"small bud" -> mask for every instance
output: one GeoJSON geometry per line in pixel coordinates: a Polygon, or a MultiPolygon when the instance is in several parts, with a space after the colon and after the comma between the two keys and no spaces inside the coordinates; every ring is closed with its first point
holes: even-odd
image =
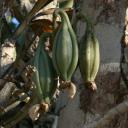
{"type": "Polygon", "coordinates": [[[97,87],[95,82],[94,81],[90,81],[85,83],[87,86],[89,88],[94,91],[97,90],[97,87]]]}
{"type": "Polygon", "coordinates": [[[49,108],[49,105],[47,103],[43,102],[40,104],[41,111],[42,110],[44,112],[48,112],[49,108]]]}
{"type": "Polygon", "coordinates": [[[67,88],[68,90],[69,96],[72,100],[73,99],[76,93],[76,86],[71,82],[69,87],[67,88]]]}
{"type": "Polygon", "coordinates": [[[36,104],[34,105],[30,108],[28,113],[30,118],[34,121],[38,120],[38,119],[40,115],[39,111],[40,109],[40,104],[36,104]]]}

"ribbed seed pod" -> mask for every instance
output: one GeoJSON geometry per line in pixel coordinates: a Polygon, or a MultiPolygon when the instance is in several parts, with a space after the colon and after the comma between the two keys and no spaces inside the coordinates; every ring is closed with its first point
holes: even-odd
{"type": "Polygon", "coordinates": [[[67,15],[63,10],[59,9],[57,9],[54,14],[55,18],[56,17],[59,15],[61,18],[61,24],[58,29],[55,36],[53,44],[53,51],[52,58],[54,66],[57,72],[57,73],[63,81],[67,82],[71,81],[71,78],[76,68],[78,60],[78,48],[76,36],[72,28],[71,24],[67,15]]]}
{"type": "Polygon", "coordinates": [[[52,56],[53,63],[58,74],[62,80],[66,81],[70,81],[73,73],[77,65],[78,59],[78,47],[76,37],[69,20],[67,15],[63,10],[57,9],[54,14],[57,16],[58,15],[60,15],[62,22],[55,36],[53,46],[53,58],[52,56]]]}
{"type": "Polygon", "coordinates": [[[56,86],[55,81],[56,75],[52,62],[51,58],[49,56],[45,50],[45,38],[43,38],[47,35],[42,34],[42,36],[40,38],[39,44],[37,50],[35,54],[34,65],[36,67],[36,71],[34,75],[34,80],[36,87],[36,91],[40,101],[42,102],[43,101],[49,104],[52,97],[56,89],[56,86]]]}
{"type": "Polygon", "coordinates": [[[99,68],[100,60],[99,43],[94,33],[94,26],[87,20],[86,19],[87,24],[86,25],[86,32],[84,36],[80,42],[79,60],[79,65],[82,76],[84,80],[85,84],[92,88],[94,90],[98,89],[97,88],[95,82],[94,82],[99,68]]]}

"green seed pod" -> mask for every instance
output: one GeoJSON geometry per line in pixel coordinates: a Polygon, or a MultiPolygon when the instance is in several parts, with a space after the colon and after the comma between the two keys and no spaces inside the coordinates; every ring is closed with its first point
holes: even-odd
{"type": "MultiPolygon", "coordinates": [[[[79,65],[81,73],[86,85],[90,86],[93,90],[96,90],[97,88],[95,82],[94,82],[99,68],[100,60],[99,43],[94,33],[94,27],[89,21],[89,20],[84,20],[87,22],[86,27],[86,31],[84,36],[80,42],[79,60],[79,65]]],[[[86,17],[82,16],[83,17],[85,18],[86,17]]]]}
{"type": "Polygon", "coordinates": [[[40,100],[40,101],[44,101],[49,104],[50,101],[56,89],[55,78],[56,78],[56,74],[53,66],[52,61],[48,54],[45,50],[45,39],[43,34],[40,38],[39,44],[36,52],[34,62],[34,66],[36,67],[36,71],[34,75],[34,80],[36,87],[36,91],[38,96],[40,100]]]}
{"type": "Polygon", "coordinates": [[[62,80],[67,81],[71,81],[71,78],[76,68],[78,60],[78,48],[76,36],[73,30],[68,17],[66,13],[63,10],[59,9],[55,11],[54,15],[56,16],[60,15],[60,16],[62,20],[60,27],[59,27],[54,39],[53,48],[53,56],[52,58],[54,66],[58,74],[62,80]]]}
{"type": "Polygon", "coordinates": [[[55,11],[54,15],[57,16],[59,15],[61,18],[61,24],[58,29],[55,35],[54,41],[53,44],[53,52],[52,57],[53,63],[58,75],[62,81],[60,84],[60,88],[64,89],[67,88],[68,88],[69,96],[71,98],[73,98],[76,92],[76,88],[74,84],[71,82],[71,78],[76,68],[78,60],[78,46],[76,36],[74,32],[68,17],[66,13],[66,12],[62,11],[64,10],[59,9],[55,11]]]}

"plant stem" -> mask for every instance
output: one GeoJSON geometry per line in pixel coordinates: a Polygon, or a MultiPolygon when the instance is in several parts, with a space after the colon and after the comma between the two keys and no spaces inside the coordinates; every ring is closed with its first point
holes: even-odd
{"type": "Polygon", "coordinates": [[[34,6],[30,12],[26,17],[24,21],[22,23],[18,28],[14,34],[13,38],[15,38],[19,36],[22,31],[23,33],[23,31],[31,20],[34,15],[43,7],[52,1],[53,0],[38,0],[36,4],[34,6]]]}
{"type": "Polygon", "coordinates": [[[16,112],[16,115],[11,118],[10,119],[10,120],[5,121],[3,125],[4,128],[10,128],[14,126],[15,125],[24,118],[28,115],[28,111],[31,105],[35,103],[36,101],[37,103],[37,99],[34,91],[33,94],[29,103],[27,104],[22,108],[21,109],[17,114],[16,112]]]}

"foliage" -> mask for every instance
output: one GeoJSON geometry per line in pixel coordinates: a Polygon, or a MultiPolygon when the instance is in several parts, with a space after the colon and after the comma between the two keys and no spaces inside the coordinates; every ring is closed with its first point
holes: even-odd
{"type": "MultiPolygon", "coordinates": [[[[50,67],[48,70],[48,63],[51,63],[51,53],[53,42],[53,37],[54,29],[56,32],[60,24],[60,20],[56,22],[57,24],[57,28],[54,28],[52,18],[53,12],[58,8],[58,3],[54,4],[55,1],[51,0],[10,0],[12,1],[4,0],[6,1],[1,1],[0,5],[2,5],[2,9],[0,15],[1,15],[0,22],[0,66],[0,94],[1,98],[0,105],[0,127],[8,128],[16,126],[17,127],[36,127],[37,125],[43,128],[51,127],[54,123],[54,118],[56,117],[55,108],[55,103],[58,89],[57,88],[57,82],[61,81],[57,79],[57,75],[54,79],[54,84],[56,84],[53,91],[53,86],[50,91],[51,92],[47,92],[50,88],[50,78],[49,73],[50,67]],[[48,84],[48,87],[44,87],[43,91],[42,99],[37,95],[38,91],[36,83],[34,80],[35,79],[34,74],[39,71],[41,75],[46,75],[43,79],[42,83],[48,84]],[[38,66],[39,65],[35,65],[35,58],[39,55],[37,55],[39,47],[42,42],[44,40],[43,44],[45,48],[43,52],[41,51],[40,60],[40,65],[38,70],[38,66]],[[45,39],[39,37],[45,33],[50,33],[50,36],[45,37],[45,39]],[[45,61],[41,61],[42,57],[44,57],[45,61]],[[45,77],[48,77],[45,83],[45,77]],[[54,9],[51,5],[55,5],[54,9]],[[46,68],[42,67],[42,63],[46,68]],[[47,64],[45,63],[47,59],[47,64]],[[32,65],[34,61],[34,66],[32,65]]],[[[60,3],[61,7],[70,15],[72,15],[72,11],[73,1],[66,4],[60,3]]],[[[41,46],[41,50],[43,47],[41,46]]]]}

